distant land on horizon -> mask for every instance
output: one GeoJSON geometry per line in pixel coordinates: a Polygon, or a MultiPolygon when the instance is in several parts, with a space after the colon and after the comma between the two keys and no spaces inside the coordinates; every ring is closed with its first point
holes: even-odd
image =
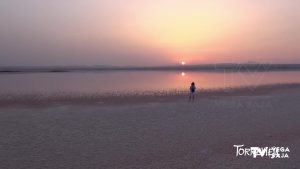
{"type": "Polygon", "coordinates": [[[251,72],[260,71],[285,71],[300,70],[300,64],[270,64],[248,63],[244,64],[230,63],[221,63],[217,64],[208,64],[186,65],[173,65],[151,66],[115,66],[105,65],[83,66],[4,66],[0,67],[0,73],[48,73],[71,72],[76,72],[97,71],[210,71],[214,72],[223,71],[247,71],[251,72]]]}

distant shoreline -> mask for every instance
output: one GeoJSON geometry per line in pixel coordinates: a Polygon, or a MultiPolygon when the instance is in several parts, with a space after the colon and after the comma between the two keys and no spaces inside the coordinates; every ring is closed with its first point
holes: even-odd
{"type": "Polygon", "coordinates": [[[279,71],[300,71],[300,64],[208,64],[202,65],[187,65],[165,66],[123,66],[43,66],[45,67],[37,66],[32,67],[30,66],[12,66],[0,67],[0,74],[15,73],[56,73],[79,72],[90,72],[113,71],[186,71],[221,72],[227,71],[232,72],[256,72],[279,71]]]}
{"type": "MultiPolygon", "coordinates": [[[[15,106],[21,105],[38,106],[44,106],[60,104],[89,104],[106,105],[133,104],[155,102],[170,102],[178,100],[187,99],[188,92],[184,90],[171,90],[167,91],[150,91],[131,93],[98,93],[92,94],[70,93],[61,93],[45,94],[41,93],[23,94],[0,94],[0,107],[15,106]]],[[[197,93],[196,97],[200,99],[203,98],[226,96],[248,96],[263,95],[274,92],[283,92],[296,90],[300,90],[300,83],[291,83],[289,84],[273,84],[253,86],[246,86],[229,88],[207,89],[199,89],[197,93]]]]}

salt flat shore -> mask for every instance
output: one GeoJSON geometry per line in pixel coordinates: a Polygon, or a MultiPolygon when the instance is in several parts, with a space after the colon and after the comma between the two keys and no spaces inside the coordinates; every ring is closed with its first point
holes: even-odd
{"type": "Polygon", "coordinates": [[[1,95],[0,100],[0,169],[81,169],[85,168],[92,169],[189,169],[250,168],[295,169],[300,167],[300,84],[279,84],[275,85],[256,86],[231,89],[200,90],[194,102],[188,102],[186,91],[180,91],[134,94],[88,95],[54,95],[50,96],[40,95],[1,95]],[[289,159],[271,159],[267,157],[254,159],[248,156],[236,157],[236,150],[232,145],[243,145],[247,147],[255,146],[262,147],[281,146],[290,148],[289,159]]]}

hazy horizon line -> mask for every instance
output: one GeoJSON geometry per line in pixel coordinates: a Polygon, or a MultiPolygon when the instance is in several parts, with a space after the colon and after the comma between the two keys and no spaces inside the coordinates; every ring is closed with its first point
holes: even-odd
{"type": "Polygon", "coordinates": [[[164,71],[223,71],[225,70],[232,71],[285,71],[300,70],[300,64],[283,64],[261,63],[242,63],[244,64],[236,63],[218,63],[214,64],[205,64],[183,65],[174,65],[140,66],[122,66],[100,65],[93,65],[87,66],[83,65],[73,66],[0,66],[0,73],[33,73],[38,72],[36,73],[67,72],[76,72],[76,71],[80,72],[85,71],[83,72],[92,71],[123,71],[164,71]]]}
{"type": "Polygon", "coordinates": [[[124,65],[104,64],[85,64],[79,65],[81,64],[60,65],[0,65],[0,68],[12,68],[16,67],[33,68],[37,67],[38,68],[60,67],[162,67],[185,66],[185,67],[192,66],[198,66],[217,65],[300,65],[300,63],[287,63],[283,62],[279,63],[267,62],[240,62],[242,63],[236,62],[220,62],[218,63],[200,63],[190,64],[186,63],[185,65],[180,64],[182,63],[172,64],[161,64],[141,65],[134,64],[130,65],[124,65]]]}

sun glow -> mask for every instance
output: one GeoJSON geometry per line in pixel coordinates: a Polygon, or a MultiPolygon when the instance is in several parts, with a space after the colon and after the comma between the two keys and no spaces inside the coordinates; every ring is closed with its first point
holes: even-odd
{"type": "Polygon", "coordinates": [[[181,65],[185,65],[185,62],[183,61],[182,60],[181,65]]]}
{"type": "Polygon", "coordinates": [[[183,1],[170,2],[169,0],[162,0],[160,1],[151,1],[144,6],[133,13],[132,16],[134,20],[133,24],[128,26],[125,30],[129,31],[134,39],[134,41],[139,41],[154,48],[159,48],[162,53],[175,63],[182,56],[187,56],[183,59],[197,61],[199,62],[209,60],[208,56],[201,53],[217,52],[222,49],[216,48],[218,44],[223,42],[227,35],[231,33],[230,31],[236,26],[233,14],[226,10],[220,4],[209,2],[191,1],[191,3],[187,3],[183,1]],[[130,31],[134,28],[134,32],[130,31]]]}
{"type": "Polygon", "coordinates": [[[164,4],[164,3],[157,4],[153,6],[150,5],[141,11],[138,19],[137,20],[140,31],[144,33],[145,37],[150,43],[155,44],[173,51],[176,50],[175,52],[182,51],[189,51],[197,49],[197,48],[212,42],[221,37],[231,24],[229,19],[226,20],[226,24],[224,24],[224,17],[230,18],[230,16],[214,4],[200,4],[196,0],[192,3],[186,3],[180,2],[172,4],[168,3],[164,4]],[[204,6],[202,9],[199,9],[199,5],[204,6]],[[198,8],[194,7],[198,5],[198,8]]]}

